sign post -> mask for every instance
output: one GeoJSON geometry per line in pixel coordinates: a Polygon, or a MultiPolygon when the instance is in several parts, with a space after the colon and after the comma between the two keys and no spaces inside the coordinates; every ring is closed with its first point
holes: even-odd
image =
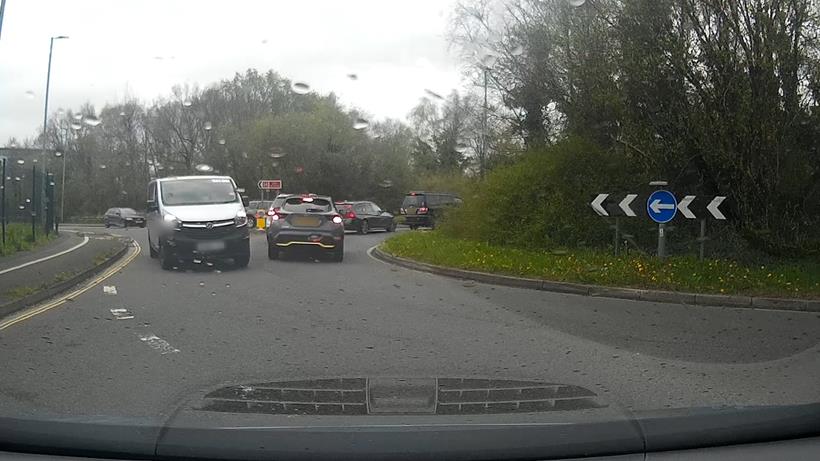
{"type": "Polygon", "coordinates": [[[659,224],[658,229],[658,239],[657,256],[664,259],[666,244],[665,225],[675,217],[677,210],[677,201],[675,197],[671,192],[664,190],[658,190],[651,194],[647,200],[647,213],[652,220],[659,224]]]}
{"type": "Polygon", "coordinates": [[[264,179],[258,181],[258,188],[263,191],[276,190],[282,190],[282,181],[278,179],[264,179]]]}

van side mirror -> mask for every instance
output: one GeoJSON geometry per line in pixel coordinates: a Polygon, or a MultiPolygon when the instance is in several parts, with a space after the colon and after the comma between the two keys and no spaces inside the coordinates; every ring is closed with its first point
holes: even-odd
{"type": "Polygon", "coordinates": [[[148,200],[147,202],[146,209],[147,212],[157,211],[158,207],[157,209],[156,201],[152,200],[148,200]]]}
{"type": "Polygon", "coordinates": [[[246,207],[249,206],[249,197],[246,195],[242,195],[241,197],[243,205],[244,206],[246,207]]]}

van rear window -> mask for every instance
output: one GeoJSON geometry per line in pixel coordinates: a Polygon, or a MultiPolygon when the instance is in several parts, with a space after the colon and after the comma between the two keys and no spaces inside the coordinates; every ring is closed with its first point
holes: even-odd
{"type": "Polygon", "coordinates": [[[406,195],[402,204],[402,208],[417,207],[425,206],[425,197],[422,195],[406,195]]]}

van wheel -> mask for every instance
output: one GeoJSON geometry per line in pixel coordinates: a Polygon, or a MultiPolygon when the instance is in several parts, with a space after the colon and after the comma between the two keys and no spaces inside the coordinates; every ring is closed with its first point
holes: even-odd
{"type": "Polygon", "coordinates": [[[250,257],[250,252],[248,248],[248,251],[241,254],[241,255],[234,258],[234,265],[238,268],[245,268],[249,265],[250,257]]]}
{"type": "Polygon", "coordinates": [[[149,254],[150,258],[155,259],[159,256],[158,252],[154,249],[152,245],[151,244],[150,233],[149,231],[148,238],[148,242],[149,254]]]}
{"type": "Polygon", "coordinates": [[[104,227],[106,228],[110,228],[111,226],[109,221],[107,220],[105,220],[104,223],[104,227]]]}
{"type": "Polygon", "coordinates": [[[159,256],[160,262],[162,269],[167,270],[172,270],[177,263],[176,259],[174,258],[169,249],[165,246],[161,244],[159,251],[159,256]]]}

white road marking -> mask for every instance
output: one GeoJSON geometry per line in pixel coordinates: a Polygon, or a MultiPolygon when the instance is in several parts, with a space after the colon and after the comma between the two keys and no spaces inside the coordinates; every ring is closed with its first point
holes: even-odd
{"type": "Polygon", "coordinates": [[[103,292],[104,294],[113,295],[117,295],[117,291],[116,286],[103,286],[103,292]]]}
{"type": "Polygon", "coordinates": [[[115,309],[110,309],[110,311],[114,317],[118,320],[134,319],[134,314],[127,309],[121,308],[117,308],[115,309]]]}
{"type": "Polygon", "coordinates": [[[171,353],[177,353],[181,351],[173,347],[166,341],[160,338],[153,334],[149,334],[147,335],[138,335],[139,339],[155,350],[159,352],[163,355],[171,353]]]}
{"type": "Polygon", "coordinates": [[[64,304],[69,300],[74,299],[120,271],[138,256],[141,252],[141,248],[135,240],[128,255],[122,260],[116,263],[106,271],[86,283],[81,284],[80,288],[72,291],[64,295],[16,314],[6,319],[0,319],[0,331],[64,304]]]}
{"type": "Polygon", "coordinates": [[[14,271],[25,267],[52,259],[74,251],[79,248],[87,244],[89,240],[88,236],[84,236],[82,242],[70,248],[52,255],[35,260],[16,266],[0,271],[0,275],[14,271]]]}

